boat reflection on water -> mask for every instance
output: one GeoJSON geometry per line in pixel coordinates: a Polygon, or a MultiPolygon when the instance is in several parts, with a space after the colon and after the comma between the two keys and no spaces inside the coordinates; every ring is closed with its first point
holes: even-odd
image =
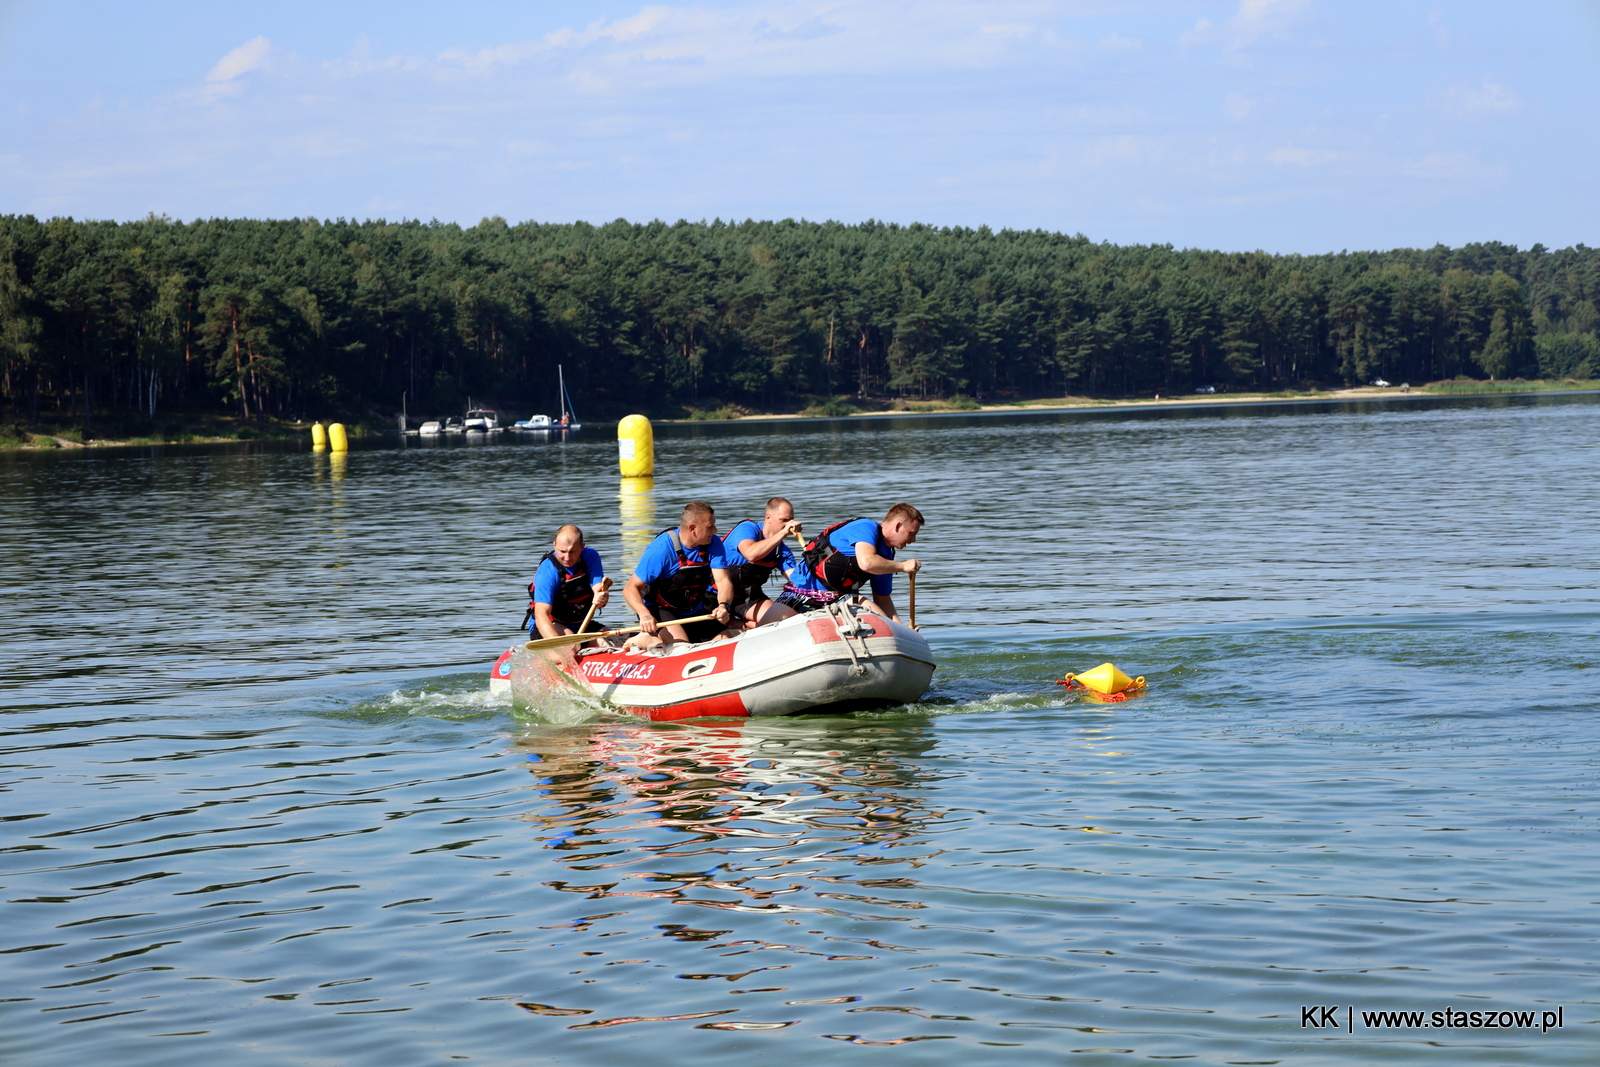
{"type": "Polygon", "coordinates": [[[726,911],[838,911],[837,905],[819,906],[818,896],[865,901],[818,889],[796,878],[832,884],[844,880],[818,871],[834,863],[857,865],[894,864],[910,870],[941,851],[924,838],[929,825],[942,817],[926,809],[920,793],[931,775],[923,760],[936,744],[931,728],[898,717],[891,727],[857,719],[698,724],[603,723],[577,729],[529,728],[515,738],[545,803],[520,817],[539,826],[577,881],[546,881],[552,889],[595,897],[654,897],[726,911]]]}

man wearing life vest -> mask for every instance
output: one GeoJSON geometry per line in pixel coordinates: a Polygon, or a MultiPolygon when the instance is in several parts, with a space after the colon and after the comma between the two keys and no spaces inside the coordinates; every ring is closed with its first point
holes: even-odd
{"type": "MultiPolygon", "coordinates": [[[[601,558],[595,550],[585,545],[581,529],[574,525],[564,525],[556,533],[551,551],[543,558],[529,587],[530,602],[528,618],[530,638],[549,638],[575,633],[593,606],[597,612],[607,604],[609,595],[603,584],[604,572],[601,558]]],[[[591,619],[588,629],[599,631],[602,627],[591,619]]]]}
{"type": "Polygon", "coordinates": [[[762,521],[746,520],[735,525],[724,540],[728,567],[733,584],[733,604],[731,610],[735,622],[747,629],[754,628],[773,604],[764,591],[765,584],[776,569],[788,576],[798,568],[799,563],[785,540],[800,533],[802,525],[794,520],[792,504],[784,497],[774,497],[768,500],[762,521]]]}
{"type": "Polygon", "coordinates": [[[723,541],[717,536],[714,510],[698,500],[684,507],[679,527],[663,531],[646,548],[624,588],[624,599],[638,617],[642,636],[629,643],[645,647],[664,642],[708,640],[719,635],[730,622],[733,590],[723,541]],[[716,618],[685,626],[667,625],[675,620],[710,613],[716,618]]]}
{"type": "Polygon", "coordinates": [[[832,525],[805,544],[803,563],[761,622],[769,623],[817,608],[845,596],[866,594],[870,589],[873,610],[896,621],[900,621],[892,599],[892,582],[894,573],[916,574],[921,568],[917,559],[895,560],[896,551],[914,543],[925,521],[919,510],[906,502],[892,505],[881,524],[861,517],[832,525]]]}

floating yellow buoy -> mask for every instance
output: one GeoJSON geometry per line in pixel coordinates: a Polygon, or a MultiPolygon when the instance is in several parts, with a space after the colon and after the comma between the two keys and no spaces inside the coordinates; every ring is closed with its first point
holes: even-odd
{"type": "Polygon", "coordinates": [[[653,475],[654,465],[653,432],[650,422],[645,416],[635,414],[626,417],[619,422],[617,430],[619,463],[621,474],[624,478],[648,477],[653,475]]]}
{"type": "Polygon", "coordinates": [[[1112,663],[1106,662],[1089,671],[1078,674],[1069,673],[1058,683],[1070,689],[1084,689],[1090,698],[1105,702],[1116,702],[1126,699],[1131,694],[1146,688],[1145,677],[1130,678],[1112,663]]]}
{"type": "Polygon", "coordinates": [[[328,442],[326,428],[319,422],[313,424],[311,431],[313,450],[320,451],[326,449],[328,442]]]}
{"type": "Polygon", "coordinates": [[[328,442],[331,450],[335,452],[343,452],[348,451],[348,440],[344,426],[339,423],[332,423],[327,429],[328,442]]]}

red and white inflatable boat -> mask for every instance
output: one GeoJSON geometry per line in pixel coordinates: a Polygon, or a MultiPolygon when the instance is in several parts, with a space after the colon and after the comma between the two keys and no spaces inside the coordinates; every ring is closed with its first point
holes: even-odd
{"type": "Polygon", "coordinates": [[[538,707],[553,686],[569,685],[623,711],[658,721],[700,717],[766,717],[809,711],[850,711],[913,703],[927,691],[935,667],[930,648],[920,633],[847,600],[724,640],[643,652],[615,648],[531,651],[515,645],[502,655],[491,672],[491,692],[511,692],[518,706],[538,707]]]}

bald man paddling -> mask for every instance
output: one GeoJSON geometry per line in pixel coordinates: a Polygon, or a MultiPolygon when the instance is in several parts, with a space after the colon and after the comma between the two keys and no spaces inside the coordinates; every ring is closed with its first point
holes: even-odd
{"type": "MultiPolygon", "coordinates": [[[[530,637],[537,639],[556,637],[576,633],[593,606],[596,612],[607,604],[609,595],[605,586],[603,565],[599,553],[585,545],[581,528],[571,524],[560,527],[555,536],[551,551],[543,558],[529,587],[530,637]]],[[[591,619],[587,629],[597,631],[604,628],[591,619]]]]}
{"type": "Polygon", "coordinates": [[[624,599],[638,617],[641,634],[627,642],[637,648],[676,641],[700,642],[719,636],[730,623],[733,588],[728,570],[724,544],[717,535],[714,509],[696,500],[685,506],[678,527],[663,531],[647,547],[623,590],[624,599]],[[670,625],[676,620],[709,613],[716,619],[684,625],[670,625]]]}

